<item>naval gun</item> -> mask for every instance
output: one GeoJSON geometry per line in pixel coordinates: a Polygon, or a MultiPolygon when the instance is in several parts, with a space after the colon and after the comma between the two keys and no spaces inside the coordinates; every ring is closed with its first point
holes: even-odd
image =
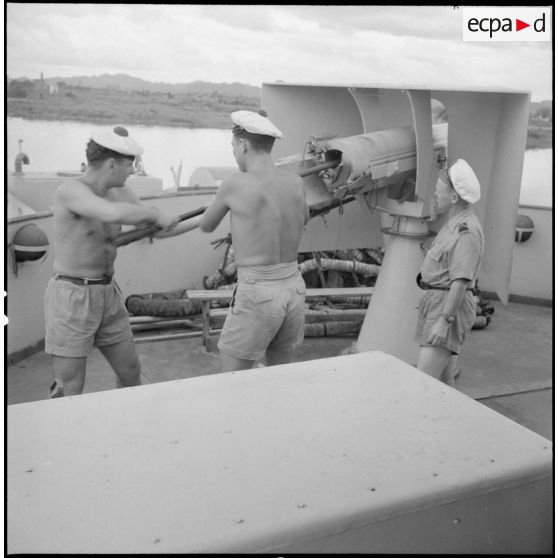
{"type": "MultiPolygon", "coordinates": [[[[381,350],[415,366],[419,349],[413,339],[417,316],[416,309],[420,292],[415,280],[424,258],[426,241],[438,231],[444,218],[435,215],[433,202],[438,172],[454,159],[463,158],[473,167],[482,186],[482,196],[474,210],[484,229],[486,242],[484,260],[478,279],[483,290],[496,293],[502,302],[507,304],[515,226],[529,113],[529,94],[525,92],[444,90],[436,89],[339,85],[307,85],[278,82],[262,84],[262,105],[285,136],[274,148],[278,166],[303,174],[310,214],[321,215],[356,200],[361,209],[360,215],[352,213],[344,235],[340,235],[335,247],[339,249],[360,248],[376,244],[362,243],[363,233],[384,240],[385,256],[355,348],[357,352],[381,350]],[[437,121],[432,108],[442,106],[445,117],[443,122],[437,121]]],[[[301,244],[302,251],[331,249],[323,244],[326,234],[319,234],[319,220],[312,220],[313,232],[301,244]]]]}
{"type": "Polygon", "coordinates": [[[437,170],[445,166],[447,159],[447,123],[439,123],[432,126],[431,143],[431,159],[433,163],[427,170],[427,180],[422,183],[423,188],[417,188],[417,173],[418,161],[415,131],[412,126],[397,127],[342,138],[311,136],[306,144],[300,161],[305,170],[294,170],[304,177],[310,216],[320,215],[357,199],[370,216],[374,210],[384,213],[382,231],[388,239],[381,272],[356,344],[356,351],[380,349],[409,362],[414,361],[416,350],[411,343],[401,343],[401,333],[411,340],[416,320],[414,313],[419,292],[410,279],[417,274],[424,255],[419,244],[430,236],[429,222],[436,218],[433,202],[437,170]],[[392,217],[391,225],[386,218],[392,217]]]}
{"type": "MultiPolygon", "coordinates": [[[[432,203],[427,209],[424,205],[420,208],[416,205],[401,205],[405,202],[417,203],[419,198],[432,202],[431,196],[426,198],[427,192],[417,192],[416,184],[417,164],[417,153],[414,129],[410,126],[389,129],[342,138],[310,136],[304,150],[305,155],[300,159],[307,163],[311,160],[311,166],[297,172],[303,177],[316,175],[320,182],[305,182],[310,208],[325,210],[328,206],[337,207],[340,202],[363,198],[366,205],[388,213],[407,214],[412,215],[433,214],[432,203]],[[373,202],[369,196],[372,191],[376,195],[373,202]]],[[[432,148],[439,167],[444,166],[447,159],[447,123],[439,123],[432,126],[432,148]]]]}

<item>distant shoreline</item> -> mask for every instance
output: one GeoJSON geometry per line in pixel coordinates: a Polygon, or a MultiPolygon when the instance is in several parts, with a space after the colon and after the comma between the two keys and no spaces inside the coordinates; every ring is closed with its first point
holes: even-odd
{"type": "Polygon", "coordinates": [[[223,129],[231,127],[230,113],[236,110],[256,110],[259,106],[259,98],[221,95],[217,92],[206,94],[167,94],[143,92],[128,92],[74,87],[65,89],[65,93],[55,94],[33,92],[33,96],[21,97],[6,97],[6,112],[8,117],[18,117],[30,120],[49,120],[83,122],[94,124],[113,124],[178,127],[187,128],[214,128],[223,129]]]}
{"type": "MultiPolygon", "coordinates": [[[[124,111],[112,110],[103,111],[95,110],[91,112],[81,104],[71,108],[57,106],[53,106],[49,103],[41,100],[29,99],[17,99],[7,98],[7,117],[22,118],[28,120],[64,121],[86,123],[98,125],[118,123],[125,125],[156,126],[193,129],[230,129],[230,111],[201,109],[197,107],[187,107],[183,105],[170,111],[157,109],[124,111]]],[[[553,132],[552,124],[546,125],[529,125],[526,146],[526,150],[552,148],[553,132]]],[[[244,107],[253,111],[255,107],[244,107]]]]}
{"type": "Polygon", "coordinates": [[[81,117],[77,116],[70,118],[62,118],[55,115],[22,116],[15,114],[7,114],[6,116],[10,118],[20,118],[32,121],[36,120],[81,123],[96,125],[112,125],[116,122],[125,126],[140,126],[153,127],[158,126],[176,128],[201,129],[231,129],[230,116],[227,123],[218,121],[212,126],[204,126],[192,125],[187,122],[167,121],[147,122],[143,119],[139,118],[135,120],[129,119],[130,118],[115,120],[115,118],[92,118],[85,115],[81,117]]]}

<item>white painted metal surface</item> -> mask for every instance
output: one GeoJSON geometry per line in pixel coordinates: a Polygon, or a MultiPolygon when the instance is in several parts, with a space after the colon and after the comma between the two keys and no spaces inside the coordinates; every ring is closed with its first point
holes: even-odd
{"type": "MultiPolygon", "coordinates": [[[[363,323],[360,330],[356,346],[358,352],[378,350],[388,353],[414,366],[418,362],[419,346],[413,339],[418,315],[418,303],[421,292],[415,282],[409,283],[408,269],[420,269],[424,256],[417,238],[410,238],[403,235],[393,235],[387,240],[385,255],[363,323]]],[[[412,218],[408,220],[404,217],[399,220],[402,232],[424,233],[424,240],[428,233],[428,223],[412,218]]]]}
{"type": "Polygon", "coordinates": [[[7,553],[304,552],[485,552],[522,553],[549,552],[552,542],[552,443],[392,357],[378,351],[267,368],[195,378],[8,407],[7,553]]]}
{"type": "MultiPolygon", "coordinates": [[[[377,131],[380,121],[385,129],[408,125],[416,136],[416,181],[414,189],[415,200],[400,202],[398,192],[390,192],[391,185],[378,183],[378,195],[366,198],[371,208],[387,208],[394,216],[434,217],[431,211],[437,173],[442,161],[433,149],[431,102],[435,100],[445,106],[447,119],[447,163],[462,157],[471,165],[481,184],[481,197],[474,210],[483,227],[486,242],[483,262],[479,274],[479,283],[484,291],[495,292],[504,304],[508,301],[514,243],[514,236],[529,115],[529,96],[526,92],[480,91],[428,89],[407,89],[408,107],[403,111],[402,88],[389,90],[371,86],[315,86],[280,82],[262,84],[262,104],[286,136],[275,152],[278,156],[309,151],[313,142],[307,143],[321,131],[337,139],[330,140],[335,152],[343,152],[341,176],[356,190],[363,187],[367,173],[373,178],[373,161],[376,156],[397,150],[389,139],[383,143],[368,141],[365,148],[356,150],[358,156],[346,157],[342,146],[353,143],[352,137],[367,131],[367,135],[377,131]],[[352,176],[347,170],[349,160],[357,161],[352,176]],[[366,166],[367,153],[370,160],[370,171],[366,166]]],[[[373,297],[365,325],[359,336],[358,346],[386,352],[405,359],[412,364],[416,346],[408,328],[395,338],[391,333],[408,321],[414,307],[409,307],[409,301],[415,299],[415,278],[419,271],[421,258],[402,259],[398,271],[398,278],[403,290],[393,290],[397,294],[404,292],[403,303],[395,296],[391,297],[394,303],[382,303],[382,312],[372,313],[373,297]],[[398,346],[397,352],[392,347],[396,342],[398,346]],[[387,330],[387,335],[375,334],[387,330]]],[[[389,176],[398,177],[398,164],[408,163],[406,156],[397,161],[397,155],[392,153],[394,166],[387,169],[389,176]]],[[[407,136],[407,141],[395,142],[397,146],[407,143],[406,150],[413,144],[407,136]]],[[[399,243],[391,243],[386,246],[386,260],[390,259],[387,252],[399,243]]],[[[380,217],[370,211],[369,220],[379,222],[380,217]]],[[[437,230],[442,219],[438,218],[431,228],[437,230]]],[[[339,186],[340,195],[347,186],[339,186]]]]}

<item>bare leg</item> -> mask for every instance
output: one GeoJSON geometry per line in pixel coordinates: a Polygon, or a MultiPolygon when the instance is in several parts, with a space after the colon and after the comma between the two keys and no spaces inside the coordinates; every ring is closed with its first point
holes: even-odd
{"type": "Polygon", "coordinates": [[[442,381],[448,385],[455,387],[455,378],[457,374],[458,368],[458,355],[452,355],[442,374],[442,381]]]}
{"type": "Polygon", "coordinates": [[[99,347],[99,349],[113,369],[117,377],[116,382],[117,388],[141,385],[141,366],[137,354],[133,337],[121,342],[99,347]]]}
{"type": "Polygon", "coordinates": [[[242,370],[249,369],[255,364],[255,360],[242,359],[228,355],[222,351],[220,352],[221,370],[222,372],[242,370]]]}
{"type": "Polygon", "coordinates": [[[63,385],[63,391],[65,396],[81,394],[85,383],[86,357],[65,357],[52,355],[52,364],[55,381],[63,385]]]}
{"type": "Polygon", "coordinates": [[[441,347],[426,346],[421,348],[417,365],[418,369],[430,375],[439,380],[443,381],[443,375],[444,371],[451,359],[452,353],[448,349],[441,347]]]}
{"type": "Polygon", "coordinates": [[[289,363],[293,361],[293,351],[281,351],[270,349],[268,349],[266,353],[266,362],[267,366],[271,366],[289,363]]]}

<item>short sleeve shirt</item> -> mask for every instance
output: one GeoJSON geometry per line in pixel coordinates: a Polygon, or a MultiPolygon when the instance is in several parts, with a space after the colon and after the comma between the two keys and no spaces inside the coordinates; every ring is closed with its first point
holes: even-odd
{"type": "Polygon", "coordinates": [[[449,288],[453,280],[460,279],[467,279],[472,285],[478,276],[484,250],[484,237],[481,225],[470,206],[453,217],[441,228],[423,262],[421,269],[422,280],[432,286],[437,287],[449,288]]]}

